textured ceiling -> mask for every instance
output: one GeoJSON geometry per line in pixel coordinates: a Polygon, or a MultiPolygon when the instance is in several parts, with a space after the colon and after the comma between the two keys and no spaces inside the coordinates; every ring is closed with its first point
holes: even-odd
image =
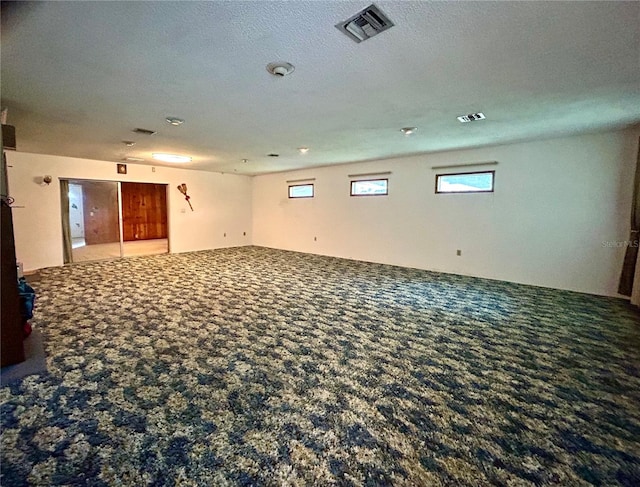
{"type": "Polygon", "coordinates": [[[208,2],[2,2],[2,106],[8,108],[8,123],[15,125],[20,151],[119,161],[126,155],[150,160],[151,151],[192,155],[195,161],[182,167],[249,174],[486,145],[628,126],[640,122],[640,2],[442,2],[376,1],[396,26],[359,45],[333,27],[370,4],[366,2],[302,1],[279,2],[216,1],[208,2]],[[270,75],[264,66],[279,59],[295,64],[295,73],[281,79],[270,75]],[[460,125],[455,116],[478,111],[485,112],[486,120],[460,125]],[[131,133],[135,126],[159,131],[152,137],[131,133]],[[183,126],[173,127],[164,121],[168,115],[185,119],[183,126]],[[414,136],[402,136],[400,127],[418,126],[414,136]],[[307,155],[299,155],[297,146],[311,147],[307,155]],[[136,145],[128,150],[121,141],[136,140],[136,145]]]}

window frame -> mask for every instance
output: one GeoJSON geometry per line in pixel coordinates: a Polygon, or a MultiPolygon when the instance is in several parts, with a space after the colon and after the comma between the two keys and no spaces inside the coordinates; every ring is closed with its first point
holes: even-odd
{"type": "Polygon", "coordinates": [[[435,194],[467,194],[490,193],[495,193],[495,170],[490,170],[488,171],[478,171],[462,172],[448,173],[436,174],[435,181],[435,194]],[[447,176],[474,175],[477,174],[491,174],[491,189],[489,190],[458,191],[438,191],[438,182],[440,177],[447,176]]]}
{"type": "Polygon", "coordinates": [[[389,196],[389,178],[370,178],[368,179],[350,179],[350,197],[359,197],[380,196],[389,196]],[[384,193],[355,194],[354,193],[354,183],[363,182],[369,182],[372,181],[386,181],[386,192],[384,193]]]}
{"type": "Polygon", "coordinates": [[[306,183],[302,184],[292,184],[288,185],[288,198],[291,199],[301,199],[314,198],[315,194],[315,188],[314,183],[306,183]],[[309,196],[292,196],[291,193],[291,188],[298,187],[304,187],[306,186],[310,186],[312,190],[311,191],[312,194],[309,196]]]}

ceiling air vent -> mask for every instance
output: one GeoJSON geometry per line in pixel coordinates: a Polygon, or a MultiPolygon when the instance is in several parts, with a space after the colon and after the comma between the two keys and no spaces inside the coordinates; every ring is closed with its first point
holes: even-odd
{"type": "Polygon", "coordinates": [[[347,20],[336,25],[337,28],[358,43],[368,39],[388,29],[394,25],[376,5],[372,4],[347,20]]]}
{"type": "Polygon", "coordinates": [[[476,113],[460,116],[457,117],[457,120],[462,123],[473,122],[473,121],[482,120],[486,118],[484,114],[480,112],[476,113]]]}
{"type": "Polygon", "coordinates": [[[152,130],[140,128],[137,128],[133,129],[133,132],[136,133],[143,135],[153,135],[157,133],[157,132],[152,130]]]}

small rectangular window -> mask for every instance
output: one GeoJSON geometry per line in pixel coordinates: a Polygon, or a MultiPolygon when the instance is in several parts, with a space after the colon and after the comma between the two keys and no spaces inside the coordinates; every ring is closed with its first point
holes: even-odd
{"type": "Polygon", "coordinates": [[[289,198],[312,198],[314,195],[314,184],[303,184],[301,185],[292,185],[288,186],[289,198]]]}
{"type": "Polygon", "coordinates": [[[449,174],[440,174],[436,175],[436,193],[465,193],[494,192],[494,181],[495,171],[485,171],[483,172],[455,173],[449,174]]]}
{"type": "Polygon", "coordinates": [[[375,179],[373,180],[359,180],[351,181],[351,196],[367,196],[388,195],[388,179],[375,179]]]}

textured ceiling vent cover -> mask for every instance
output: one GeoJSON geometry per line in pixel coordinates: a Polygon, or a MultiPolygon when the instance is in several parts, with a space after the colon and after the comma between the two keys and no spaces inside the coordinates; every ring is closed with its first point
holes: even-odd
{"type": "Polygon", "coordinates": [[[475,113],[456,117],[458,118],[456,119],[462,123],[473,122],[473,121],[482,120],[486,118],[484,114],[480,112],[477,113],[475,113]]]}
{"type": "Polygon", "coordinates": [[[394,25],[392,22],[374,3],[347,20],[336,25],[337,28],[355,41],[359,43],[372,37],[388,29],[394,25]]]}
{"type": "Polygon", "coordinates": [[[157,132],[152,130],[140,128],[136,128],[132,131],[135,133],[136,133],[144,135],[153,135],[157,133],[157,132]]]}

